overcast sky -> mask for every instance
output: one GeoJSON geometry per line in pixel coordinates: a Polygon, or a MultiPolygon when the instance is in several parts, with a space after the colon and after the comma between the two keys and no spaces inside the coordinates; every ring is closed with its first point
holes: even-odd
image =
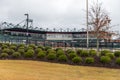
{"type": "MultiPolygon", "coordinates": [[[[20,22],[26,18],[24,15],[25,13],[29,13],[30,17],[30,18],[34,20],[34,24],[35,28],[37,26],[45,28],[51,28],[51,29],[56,27],[57,28],[71,28],[71,29],[75,27],[76,28],[80,28],[84,27],[85,28],[85,9],[86,6],[85,3],[86,0],[0,0],[0,22],[6,21],[12,23],[16,24],[20,22]]],[[[120,24],[120,12],[119,8],[120,4],[120,0],[100,0],[98,1],[103,2],[103,7],[109,12],[109,16],[110,16],[112,20],[112,24],[110,25],[115,25],[120,24]]],[[[120,26],[117,26],[112,29],[116,30],[120,30],[120,26]]],[[[93,0],[89,0],[89,3],[90,5],[93,0]]],[[[97,0],[94,0],[95,1],[97,0]]]]}

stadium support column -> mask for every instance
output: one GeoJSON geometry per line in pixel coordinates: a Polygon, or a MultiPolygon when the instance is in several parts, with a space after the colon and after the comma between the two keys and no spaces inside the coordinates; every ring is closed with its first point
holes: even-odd
{"type": "Polygon", "coordinates": [[[26,45],[28,45],[28,30],[29,18],[29,14],[25,14],[26,17],[27,15],[26,23],[27,21],[27,25],[26,30],[27,30],[26,35],[27,36],[26,41],[26,45]]]}
{"type": "Polygon", "coordinates": [[[89,34],[88,21],[88,0],[86,0],[86,20],[87,32],[87,49],[89,49],[89,34]]]}

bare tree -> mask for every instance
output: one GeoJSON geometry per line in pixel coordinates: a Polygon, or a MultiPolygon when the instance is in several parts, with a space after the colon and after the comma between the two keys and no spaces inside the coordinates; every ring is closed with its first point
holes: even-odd
{"type": "Polygon", "coordinates": [[[92,6],[91,4],[91,6],[88,13],[89,24],[92,28],[92,30],[94,34],[94,35],[97,39],[97,46],[96,44],[97,48],[97,51],[99,51],[99,39],[104,38],[102,39],[106,39],[110,38],[109,31],[109,27],[110,29],[109,25],[111,21],[106,10],[103,8],[102,7],[102,3],[99,3],[98,0],[95,4],[94,2],[92,6]]]}

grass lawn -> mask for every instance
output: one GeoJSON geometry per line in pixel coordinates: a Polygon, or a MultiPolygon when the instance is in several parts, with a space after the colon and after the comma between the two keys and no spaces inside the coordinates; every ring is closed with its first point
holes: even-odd
{"type": "Polygon", "coordinates": [[[60,64],[44,62],[36,61],[19,60],[0,60],[0,80],[120,80],[120,69],[111,69],[103,68],[91,67],[79,66],[75,66],[60,64]]]}

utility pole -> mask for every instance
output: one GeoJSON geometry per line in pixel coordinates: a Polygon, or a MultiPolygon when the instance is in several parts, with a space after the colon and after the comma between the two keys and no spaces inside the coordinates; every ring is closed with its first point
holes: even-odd
{"type": "Polygon", "coordinates": [[[89,49],[89,34],[88,21],[88,0],[86,0],[86,21],[87,33],[87,49],[89,49]]]}
{"type": "Polygon", "coordinates": [[[28,18],[26,20],[27,24],[26,31],[27,29],[26,37],[27,35],[26,40],[26,45],[28,45],[28,32],[29,20],[29,14],[23,14],[28,18]]]}

